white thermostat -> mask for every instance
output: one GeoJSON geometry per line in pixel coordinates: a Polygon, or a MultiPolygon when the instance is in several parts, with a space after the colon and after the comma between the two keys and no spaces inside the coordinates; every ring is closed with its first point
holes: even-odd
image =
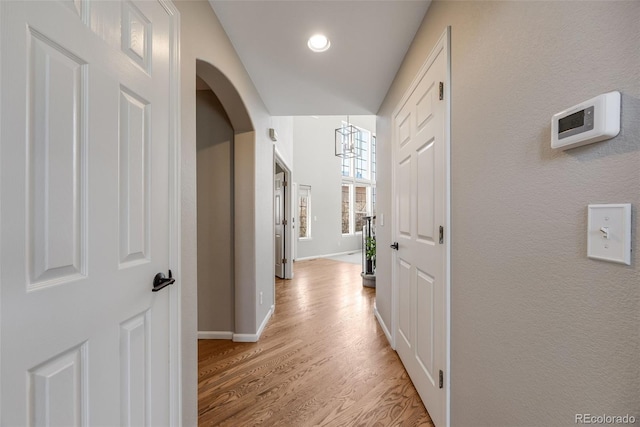
{"type": "Polygon", "coordinates": [[[551,147],[555,149],[560,148],[564,150],[612,138],[618,135],[620,128],[620,116],[621,94],[617,91],[613,91],[598,96],[556,114],[552,118],[552,124],[551,147]]]}

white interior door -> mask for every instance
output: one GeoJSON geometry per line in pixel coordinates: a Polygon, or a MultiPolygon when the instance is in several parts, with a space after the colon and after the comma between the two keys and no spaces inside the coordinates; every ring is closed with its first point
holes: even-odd
{"type": "Polygon", "coordinates": [[[436,426],[444,426],[446,422],[444,378],[447,356],[446,326],[446,247],[443,235],[447,220],[447,160],[445,134],[446,101],[440,98],[440,82],[445,83],[447,70],[447,57],[445,49],[441,48],[433,53],[424,72],[405,98],[394,118],[394,160],[395,240],[398,244],[394,260],[395,313],[395,345],[398,353],[436,426]]]}
{"type": "Polygon", "coordinates": [[[275,275],[280,278],[285,278],[285,265],[283,261],[285,253],[284,248],[285,241],[284,236],[285,229],[284,218],[285,200],[284,177],[284,173],[280,172],[275,175],[274,190],[274,207],[275,229],[275,275]]]}
{"type": "Polygon", "coordinates": [[[0,284],[1,404],[3,425],[127,425],[161,426],[170,424],[170,376],[169,337],[169,290],[151,293],[154,274],[169,270],[170,152],[170,65],[175,21],[166,4],[148,1],[123,2],[73,1],[0,1],[1,27],[1,206],[0,215],[1,245],[0,284]]]}

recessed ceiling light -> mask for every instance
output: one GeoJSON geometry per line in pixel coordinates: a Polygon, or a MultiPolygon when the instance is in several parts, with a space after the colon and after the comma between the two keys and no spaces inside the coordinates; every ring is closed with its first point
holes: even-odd
{"type": "Polygon", "coordinates": [[[309,38],[308,42],[308,46],[312,51],[317,52],[323,52],[329,49],[330,45],[329,39],[325,36],[321,34],[315,34],[309,38]]]}

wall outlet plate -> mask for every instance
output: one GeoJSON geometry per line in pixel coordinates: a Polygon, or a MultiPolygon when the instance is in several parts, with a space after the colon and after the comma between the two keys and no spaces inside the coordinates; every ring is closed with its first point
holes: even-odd
{"type": "Polygon", "coordinates": [[[631,204],[590,204],[588,207],[588,257],[594,259],[629,265],[631,264],[631,204]]]}
{"type": "Polygon", "coordinates": [[[269,128],[268,131],[270,139],[274,142],[275,142],[278,140],[278,136],[277,131],[273,128],[269,128]]]}

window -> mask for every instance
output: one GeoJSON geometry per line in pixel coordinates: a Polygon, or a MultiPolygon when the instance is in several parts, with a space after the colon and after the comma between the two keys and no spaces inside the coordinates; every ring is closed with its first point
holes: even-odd
{"type": "Polygon", "coordinates": [[[350,210],[351,190],[350,192],[351,187],[350,185],[346,185],[342,184],[342,200],[341,204],[342,208],[342,234],[350,234],[350,226],[351,222],[350,218],[351,214],[350,210]]]}
{"type": "Polygon", "coordinates": [[[298,189],[298,234],[300,239],[311,238],[310,220],[309,222],[310,215],[311,186],[300,185],[298,189]]]}
{"type": "Polygon", "coordinates": [[[376,180],[376,137],[374,134],[371,139],[371,179],[374,183],[376,180]]]}
{"type": "Polygon", "coordinates": [[[369,179],[369,169],[368,152],[370,136],[370,132],[359,130],[356,136],[355,146],[356,156],[354,159],[355,171],[355,178],[362,179],[369,179]]]}
{"type": "Polygon", "coordinates": [[[375,136],[368,130],[359,128],[356,137],[356,157],[343,159],[341,167],[342,181],[342,201],[341,205],[342,225],[342,234],[353,234],[362,232],[365,216],[375,215],[375,187],[376,165],[375,159],[376,141],[375,136]]]}
{"type": "Polygon", "coordinates": [[[368,215],[367,191],[367,187],[363,186],[356,186],[355,189],[355,231],[360,233],[363,229],[364,223],[365,222],[363,218],[368,215]]]}
{"type": "Polygon", "coordinates": [[[351,172],[351,163],[352,159],[348,158],[343,158],[342,161],[342,176],[344,176],[349,177],[351,172]]]}
{"type": "Polygon", "coordinates": [[[371,189],[372,195],[371,202],[372,200],[372,215],[375,216],[376,214],[376,187],[372,187],[371,189]]]}

